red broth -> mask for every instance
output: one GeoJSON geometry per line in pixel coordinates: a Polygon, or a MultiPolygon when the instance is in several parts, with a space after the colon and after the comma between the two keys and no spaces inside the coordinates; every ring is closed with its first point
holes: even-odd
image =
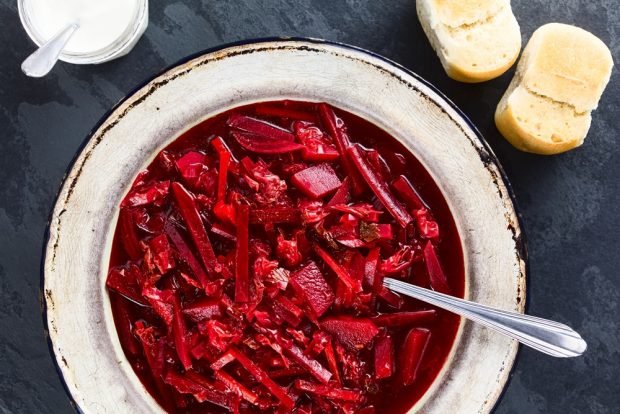
{"type": "Polygon", "coordinates": [[[282,101],[239,107],[196,125],[163,150],[134,183],[123,203],[114,238],[107,283],[117,330],[124,351],[133,368],[152,396],[170,413],[283,412],[312,413],[405,413],[422,397],[441,370],[455,339],[459,317],[381,288],[382,277],[389,276],[461,297],[464,290],[464,267],[459,235],[445,199],[424,167],[394,138],[374,125],[354,115],[322,104],[282,101]]]}

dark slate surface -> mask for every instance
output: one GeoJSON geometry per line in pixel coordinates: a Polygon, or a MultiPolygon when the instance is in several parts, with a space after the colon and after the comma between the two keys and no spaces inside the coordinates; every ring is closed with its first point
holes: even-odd
{"type": "MultiPolygon", "coordinates": [[[[513,72],[483,85],[462,85],[446,77],[417,23],[414,0],[223,0],[151,1],[151,22],[145,36],[128,57],[96,67],[81,67],[61,64],[44,80],[31,80],[20,74],[19,63],[34,48],[20,25],[15,0],[0,0],[1,41],[0,46],[0,413],[72,413],[72,408],[55,371],[45,340],[39,305],[39,267],[46,221],[67,165],[94,124],[117,102],[138,85],[184,56],[225,43],[258,37],[288,35],[316,37],[358,45],[391,58],[427,78],[464,110],[486,137],[501,160],[514,186],[528,239],[531,264],[528,302],[531,313],[567,322],[582,332],[590,346],[583,359],[555,360],[523,349],[510,383],[496,413],[613,413],[620,408],[620,335],[619,331],[620,267],[620,207],[619,79],[617,67],[596,114],[584,147],[559,157],[534,156],[516,151],[497,133],[491,115],[513,72]]],[[[551,21],[573,23],[594,32],[610,47],[617,61],[620,57],[620,8],[617,0],[523,0],[512,2],[526,42],[536,27],[551,21]]]]}

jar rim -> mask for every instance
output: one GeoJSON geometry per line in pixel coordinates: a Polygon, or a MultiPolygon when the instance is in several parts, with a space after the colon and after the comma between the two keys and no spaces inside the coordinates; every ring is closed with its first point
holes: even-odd
{"type": "MultiPolygon", "coordinates": [[[[138,5],[134,19],[130,23],[126,30],[113,42],[101,49],[95,51],[83,53],[77,52],[60,52],[59,60],[69,63],[76,64],[96,64],[106,62],[119,57],[127,53],[135,44],[144,32],[148,23],[148,0],[136,0],[138,5]]],[[[31,14],[25,4],[30,0],[18,0],[18,11],[22,25],[32,41],[39,47],[46,41],[37,30],[30,17],[31,14]]]]}

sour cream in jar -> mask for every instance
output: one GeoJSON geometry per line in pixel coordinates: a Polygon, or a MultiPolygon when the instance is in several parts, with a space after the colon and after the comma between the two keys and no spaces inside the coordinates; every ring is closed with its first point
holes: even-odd
{"type": "Polygon", "coordinates": [[[72,22],[77,22],[80,26],[67,44],[60,59],[74,63],[98,63],[110,60],[124,55],[130,51],[144,31],[148,23],[148,0],[20,0],[18,4],[22,21],[30,37],[38,44],[42,44],[51,38],[72,22]]]}

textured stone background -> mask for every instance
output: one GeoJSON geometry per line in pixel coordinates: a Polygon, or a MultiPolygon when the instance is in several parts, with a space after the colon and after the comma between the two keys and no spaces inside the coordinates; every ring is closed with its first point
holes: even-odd
{"type": "MultiPolygon", "coordinates": [[[[81,67],[61,64],[44,80],[31,80],[20,74],[19,64],[33,48],[19,22],[15,0],[0,0],[0,231],[0,413],[69,413],[73,411],[57,376],[45,342],[39,306],[39,268],[46,220],[68,163],[95,123],[117,102],[138,85],[184,56],[228,42],[267,36],[310,36],[358,45],[391,58],[427,78],[464,110],[486,137],[501,160],[513,184],[521,210],[530,250],[529,312],[569,323],[586,337],[590,348],[583,358],[557,361],[524,348],[497,413],[617,413],[620,408],[620,334],[619,330],[620,274],[620,179],[619,106],[620,78],[616,67],[584,147],[559,157],[541,157],[518,152],[500,137],[492,122],[492,112],[513,72],[483,85],[472,86],[456,83],[445,76],[416,19],[414,0],[221,0],[151,1],[151,22],[146,34],[129,57],[97,67],[81,67]]],[[[610,47],[617,62],[620,58],[620,3],[616,0],[512,0],[525,42],[539,25],[552,21],[572,23],[594,32],[610,47]]]]}

